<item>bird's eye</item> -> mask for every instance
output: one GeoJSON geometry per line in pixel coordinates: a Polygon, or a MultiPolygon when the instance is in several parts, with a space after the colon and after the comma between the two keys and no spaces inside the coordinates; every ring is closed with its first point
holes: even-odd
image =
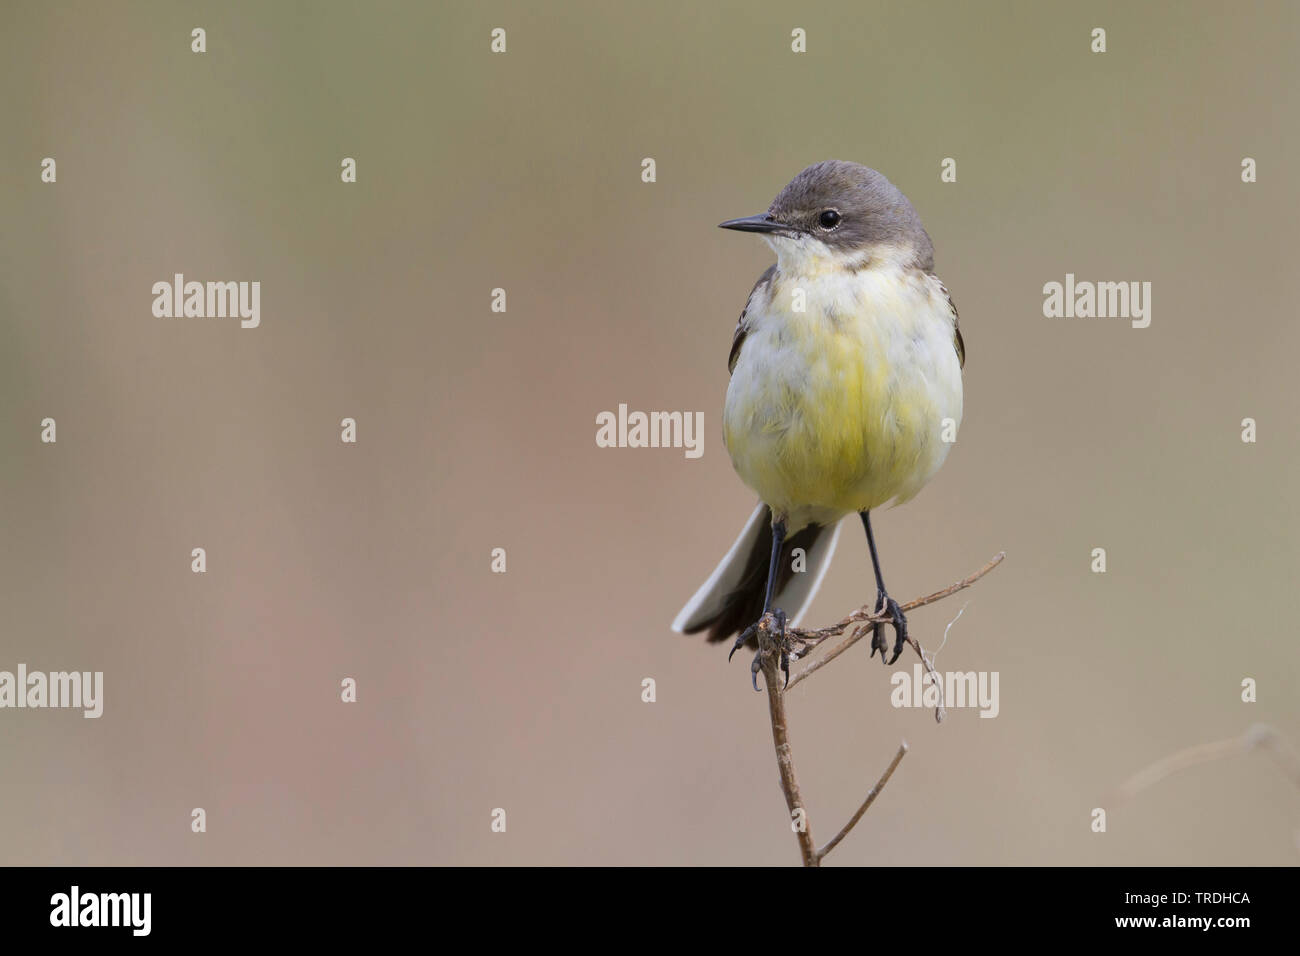
{"type": "Polygon", "coordinates": [[[832,208],[822,211],[819,217],[819,222],[824,229],[830,230],[838,226],[841,220],[840,214],[832,208]]]}

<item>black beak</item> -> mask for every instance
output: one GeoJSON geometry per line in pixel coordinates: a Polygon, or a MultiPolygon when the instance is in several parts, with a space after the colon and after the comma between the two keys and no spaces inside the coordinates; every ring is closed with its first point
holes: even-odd
{"type": "Polygon", "coordinates": [[[786,224],[771,219],[766,213],[753,216],[729,220],[719,224],[719,228],[750,232],[770,234],[779,232],[790,233],[795,231],[786,224]]]}

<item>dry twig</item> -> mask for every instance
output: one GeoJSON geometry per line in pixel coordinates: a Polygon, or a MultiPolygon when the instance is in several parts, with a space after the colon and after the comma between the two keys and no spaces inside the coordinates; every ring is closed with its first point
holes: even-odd
{"type": "MultiPolygon", "coordinates": [[[[788,687],[784,685],[779,663],[781,651],[772,633],[773,616],[765,616],[758,624],[759,659],[768,696],[769,714],[781,784],[805,866],[817,866],[840,843],[866,812],[889,780],[908,750],[906,742],[902,743],[888,767],[845,826],[821,850],[817,849],[801,796],[793,759],[784,700],[786,691],[845,652],[877,623],[888,621],[887,615],[875,613],[873,606],[865,604],[835,625],[817,629],[785,628],[786,647],[790,660],[797,660],[821,644],[853,627],[852,633],[823,657],[810,664],[790,679],[788,687]]],[[[901,605],[904,612],[936,602],[970,586],[1003,561],[1006,552],[1000,552],[974,574],[944,589],[901,605]]],[[[916,639],[909,636],[908,641],[919,655],[932,679],[942,688],[932,662],[916,639]]],[[[942,696],[935,720],[943,720],[942,696]]]]}
{"type": "Polygon", "coordinates": [[[1296,786],[1300,788],[1300,757],[1274,727],[1263,724],[1254,724],[1240,737],[1191,746],[1157,761],[1131,777],[1118,789],[1120,799],[1127,800],[1172,774],[1191,767],[1227,757],[1249,753],[1257,749],[1264,749],[1296,786]]]}
{"type": "Polygon", "coordinates": [[[888,781],[908,750],[908,744],[903,740],[895,756],[877,783],[868,793],[863,803],[838,834],[816,853],[818,862],[833,850],[865,813],[888,781]]]}
{"type": "MultiPolygon", "coordinates": [[[[792,660],[802,657],[828,639],[840,635],[852,625],[858,624],[849,638],[836,646],[825,655],[791,678],[788,690],[842,654],[871,630],[875,623],[890,621],[886,613],[876,614],[872,605],[863,605],[837,624],[817,629],[787,628],[787,638],[793,643],[792,660]]],[[[1005,559],[1005,552],[1000,552],[979,570],[961,581],[934,593],[908,602],[899,607],[904,613],[946,598],[972,585],[1000,564],[1005,559]]],[[[918,641],[909,635],[908,641],[922,658],[932,678],[936,676],[932,664],[926,657],[918,641]]]]}

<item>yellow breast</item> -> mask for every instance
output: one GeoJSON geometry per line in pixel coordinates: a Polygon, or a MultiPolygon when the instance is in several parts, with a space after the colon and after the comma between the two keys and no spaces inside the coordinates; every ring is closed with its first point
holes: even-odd
{"type": "Polygon", "coordinates": [[[776,513],[789,515],[792,526],[877,507],[893,499],[906,500],[916,494],[942,464],[962,416],[961,372],[954,345],[952,314],[937,281],[917,271],[889,265],[855,271],[838,270],[790,278],[774,277],[767,302],[751,302],[746,321],[750,326],[729,385],[723,419],[724,439],[738,474],[776,513]]]}

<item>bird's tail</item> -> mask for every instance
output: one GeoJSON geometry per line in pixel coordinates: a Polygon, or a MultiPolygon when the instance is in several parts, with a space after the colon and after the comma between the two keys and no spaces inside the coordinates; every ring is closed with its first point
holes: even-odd
{"type": "MultiPolygon", "coordinates": [[[[757,621],[762,615],[772,540],[770,508],[760,502],[732,547],[675,619],[671,627],[679,633],[692,634],[707,630],[709,642],[723,641],[757,621]]],[[[789,623],[796,625],[814,597],[829,566],[839,534],[839,523],[833,526],[811,525],[788,537],[784,547],[772,605],[785,611],[789,623]],[[795,548],[803,548],[806,558],[803,570],[795,571],[791,557],[795,548]]]]}

